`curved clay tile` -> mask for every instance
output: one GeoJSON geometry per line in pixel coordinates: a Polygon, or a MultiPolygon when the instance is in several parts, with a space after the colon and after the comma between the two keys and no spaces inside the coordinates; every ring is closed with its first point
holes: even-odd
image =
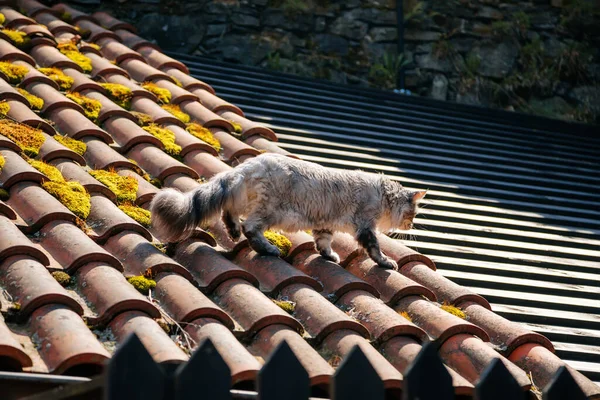
{"type": "Polygon", "coordinates": [[[57,35],[61,33],[65,32],[69,33],[73,35],[79,35],[80,33],[71,25],[63,21],[57,16],[52,13],[44,12],[35,15],[35,20],[40,24],[47,26],[49,30],[53,35],[57,35]]]}
{"type": "MultiPolygon", "coordinates": [[[[286,258],[288,262],[289,262],[297,268],[302,269],[302,265],[298,264],[295,260],[296,256],[302,253],[306,256],[302,259],[305,260],[309,255],[308,253],[312,251],[310,255],[315,254],[316,247],[315,246],[313,237],[306,232],[301,231],[290,233],[286,231],[286,235],[290,241],[292,245],[290,249],[286,258]]],[[[311,276],[316,276],[310,274],[306,273],[311,276]]],[[[325,290],[329,290],[326,287],[325,290]]]]}
{"type": "Polygon", "coordinates": [[[244,139],[244,142],[259,150],[267,151],[267,152],[279,154],[293,158],[299,159],[299,157],[283,149],[273,142],[259,135],[254,135],[244,139]]]}
{"type": "Polygon", "coordinates": [[[180,173],[185,174],[195,179],[199,179],[199,175],[193,170],[187,166],[176,160],[158,148],[146,143],[145,143],[134,146],[127,154],[128,156],[137,162],[137,164],[152,176],[163,180],[170,175],[180,173]]]}
{"type": "Polygon", "coordinates": [[[399,300],[407,296],[423,296],[428,299],[434,301],[436,300],[436,296],[431,290],[395,271],[381,268],[367,256],[363,255],[355,258],[345,267],[347,271],[369,283],[379,291],[382,300],[387,304],[391,306],[395,305],[399,300]]]}
{"type": "Polygon", "coordinates": [[[253,275],[259,279],[261,291],[268,293],[275,293],[279,292],[289,285],[298,284],[303,284],[317,291],[322,291],[323,287],[318,281],[295,268],[280,258],[271,256],[263,256],[258,254],[248,246],[246,241],[244,246],[235,255],[233,260],[236,264],[241,266],[253,275]]]}
{"type": "Polygon", "coordinates": [[[15,88],[5,81],[0,79],[0,101],[7,101],[11,100],[20,102],[25,105],[29,107],[29,103],[22,94],[18,92],[15,88]]]}
{"type": "Polygon", "coordinates": [[[34,68],[36,65],[36,61],[28,54],[18,49],[6,40],[0,39],[0,61],[8,61],[13,62],[17,60],[20,60],[25,62],[34,68]]]}
{"type": "Polygon", "coordinates": [[[111,168],[128,168],[137,171],[140,169],[134,163],[117,152],[105,143],[94,138],[88,137],[81,138],[87,144],[87,150],[84,156],[89,167],[93,169],[105,169],[107,170],[111,168]]]}
{"type": "Polygon", "coordinates": [[[57,14],[57,10],[52,9],[35,0],[18,0],[17,3],[18,7],[23,11],[29,16],[33,18],[37,15],[43,13],[57,14]]]}
{"type": "Polygon", "coordinates": [[[157,276],[156,281],[157,284],[155,294],[158,301],[168,314],[174,318],[177,322],[187,324],[198,318],[211,318],[217,320],[233,331],[234,325],[233,320],[207,297],[203,294],[191,283],[180,275],[172,273],[162,273],[157,276]]]}
{"type": "MultiPolygon", "coordinates": [[[[154,104],[159,101],[154,94],[143,88],[139,85],[127,77],[120,74],[113,73],[115,74],[109,74],[103,77],[107,82],[120,84],[129,88],[132,92],[132,102],[135,102],[136,97],[144,97],[150,100],[154,104]]],[[[175,119],[174,117],[161,108],[160,110],[168,114],[175,119]]],[[[157,105],[158,109],[160,107],[157,105]]]]}
{"type": "Polygon", "coordinates": [[[160,318],[160,311],[132,286],[119,271],[112,267],[98,262],[93,262],[80,267],[76,273],[77,283],[78,289],[93,307],[97,315],[88,317],[91,324],[104,325],[112,321],[114,317],[121,313],[128,311],[140,311],[145,313],[153,318],[160,318]]]}
{"type": "Polygon", "coordinates": [[[61,203],[36,183],[28,182],[20,182],[11,187],[10,197],[7,202],[23,220],[27,224],[21,228],[26,232],[31,233],[36,232],[49,222],[56,221],[67,221],[75,223],[77,217],[61,203]]]}
{"type": "Polygon", "coordinates": [[[504,365],[525,393],[531,389],[531,381],[526,373],[511,362],[499,354],[492,348],[478,338],[471,335],[464,334],[460,334],[452,337],[442,344],[439,350],[439,354],[445,364],[456,371],[474,385],[477,383],[486,367],[495,359],[499,359],[504,365]]]}
{"type": "Polygon", "coordinates": [[[15,339],[7,325],[5,324],[3,316],[0,313],[0,357],[6,358],[14,361],[21,369],[33,366],[31,358],[23,349],[22,345],[15,339]]]}
{"type": "Polygon", "coordinates": [[[47,117],[53,121],[60,132],[74,139],[81,140],[84,138],[93,138],[98,139],[104,143],[112,143],[113,141],[110,135],[95,124],[79,111],[71,108],[59,108],[47,114],[47,117]]]}
{"type": "Polygon", "coordinates": [[[24,87],[34,82],[39,82],[47,84],[51,86],[57,90],[59,90],[58,84],[50,78],[31,66],[30,64],[24,61],[20,60],[16,60],[12,63],[18,65],[27,67],[29,71],[25,76],[21,82],[19,86],[24,87]]]}
{"type": "Polygon", "coordinates": [[[83,108],[78,104],[69,99],[61,93],[57,91],[52,87],[43,83],[35,82],[28,85],[26,88],[30,93],[43,99],[44,103],[42,110],[42,113],[50,113],[55,110],[60,109],[69,108],[78,111],[82,114],[84,114],[83,108]]]}
{"type": "Polygon", "coordinates": [[[254,276],[225,258],[216,250],[209,245],[201,241],[191,239],[179,243],[175,252],[174,258],[191,272],[197,285],[206,293],[211,293],[217,286],[226,281],[233,279],[238,280],[243,279],[253,285],[258,286],[258,281],[254,276]]]}
{"type": "Polygon", "coordinates": [[[392,366],[365,338],[352,331],[346,330],[339,330],[328,336],[324,341],[321,348],[339,359],[343,359],[355,346],[359,346],[362,351],[382,380],[386,389],[393,389],[400,388],[402,383],[402,376],[399,371],[392,366]]]}
{"type": "Polygon", "coordinates": [[[189,74],[189,70],[186,65],[181,62],[166,55],[152,46],[141,46],[136,49],[145,59],[148,64],[157,69],[162,70],[173,68],[178,70],[186,74],[189,74]]]}
{"type": "Polygon", "coordinates": [[[131,107],[132,111],[141,112],[150,115],[154,123],[161,125],[168,124],[174,124],[179,126],[185,129],[185,124],[178,119],[170,113],[159,106],[155,101],[145,97],[134,97],[131,101],[131,107]]]}
{"type": "Polygon", "coordinates": [[[186,154],[192,151],[202,151],[210,154],[215,157],[218,157],[218,152],[211,146],[199,139],[193,136],[184,129],[177,125],[167,124],[162,126],[170,130],[175,136],[175,143],[179,145],[182,149],[179,156],[185,157],[186,154]]]}
{"type": "Polygon", "coordinates": [[[165,79],[170,81],[174,83],[173,78],[167,74],[147,64],[143,61],[138,59],[131,58],[127,58],[120,63],[120,67],[124,68],[128,72],[132,78],[138,82],[154,81],[158,79],[165,79]]]}
{"type": "Polygon", "coordinates": [[[201,176],[209,178],[218,173],[231,169],[232,168],[211,153],[201,150],[199,151],[193,151],[187,152],[184,156],[185,164],[189,166],[201,176]]]}
{"type": "Polygon", "coordinates": [[[47,305],[37,309],[30,319],[30,330],[39,340],[38,352],[47,366],[50,373],[61,374],[75,367],[94,366],[101,370],[103,363],[111,357],[106,349],[99,343],[95,336],[88,328],[83,320],[73,311],[63,305],[47,305]]]}
{"type": "Polygon", "coordinates": [[[399,312],[407,312],[415,324],[427,332],[430,337],[437,343],[442,343],[446,340],[454,335],[463,333],[474,335],[487,342],[490,340],[489,335],[484,330],[477,326],[443,310],[434,303],[419,296],[409,296],[400,300],[394,309],[399,312]]]}
{"type": "Polygon", "coordinates": [[[89,215],[87,221],[95,235],[94,240],[100,243],[104,243],[112,236],[124,231],[130,231],[137,232],[149,241],[152,241],[152,235],[141,225],[123,212],[113,203],[108,199],[101,195],[91,195],[91,210],[89,215]]]}
{"type": "Polygon", "coordinates": [[[20,255],[11,257],[0,263],[0,281],[10,295],[14,302],[18,302],[21,306],[19,312],[21,316],[28,316],[39,307],[49,304],[60,304],[64,305],[81,316],[83,313],[83,309],[52,276],[44,266],[35,260],[27,256],[20,255]]]}
{"type": "Polygon", "coordinates": [[[21,255],[26,255],[34,258],[47,267],[50,263],[48,256],[37,247],[8,219],[3,216],[0,216],[0,261],[12,256],[21,255]]]}
{"type": "Polygon", "coordinates": [[[462,286],[456,284],[435,271],[428,266],[419,262],[409,262],[400,268],[401,273],[414,281],[432,290],[439,301],[459,306],[464,302],[474,302],[490,310],[491,306],[483,297],[462,286]]]}
{"type": "Polygon", "coordinates": [[[69,274],[73,274],[80,267],[91,262],[101,262],[111,266],[117,270],[122,271],[123,267],[118,259],[106,251],[92,240],[80,229],[71,223],[60,221],[55,221],[48,224],[41,229],[41,237],[40,244],[69,274]]]}
{"type": "Polygon", "coordinates": [[[140,48],[144,46],[148,46],[156,48],[158,50],[160,50],[157,45],[150,42],[133,33],[128,30],[122,29],[115,29],[115,33],[125,45],[131,48],[136,51],[140,48]]]}
{"type": "Polygon", "coordinates": [[[104,248],[112,254],[123,264],[125,275],[131,275],[136,276],[143,275],[149,272],[154,276],[160,273],[173,272],[178,274],[186,279],[191,281],[193,278],[190,272],[181,265],[156,248],[151,242],[136,232],[130,231],[125,231],[111,237],[104,245],[104,248]]]}
{"type": "Polygon", "coordinates": [[[503,349],[502,354],[506,356],[510,355],[516,348],[526,343],[535,343],[545,347],[554,353],[554,345],[544,336],[530,330],[517,323],[510,321],[491,311],[485,307],[477,303],[471,302],[465,302],[461,304],[461,309],[467,314],[469,321],[485,330],[490,335],[490,341],[498,347],[503,349]]]}
{"type": "Polygon", "coordinates": [[[30,126],[34,128],[39,128],[47,134],[52,136],[56,134],[56,130],[45,120],[31,110],[29,104],[26,105],[21,102],[9,101],[10,109],[7,115],[16,121],[30,126]]]}
{"type": "Polygon", "coordinates": [[[13,209],[8,205],[1,200],[0,201],[0,216],[6,217],[10,220],[16,220],[17,216],[13,209]]]}
{"type": "Polygon", "coordinates": [[[63,73],[71,77],[74,81],[71,87],[70,91],[79,92],[85,90],[93,90],[102,93],[106,93],[106,89],[96,82],[92,80],[86,75],[82,73],[75,69],[69,68],[63,69],[63,73]]]}
{"type": "Polygon", "coordinates": [[[135,27],[128,23],[122,21],[115,18],[111,15],[105,12],[99,11],[98,12],[94,12],[91,16],[99,23],[105,28],[113,31],[118,29],[122,29],[127,30],[134,33],[137,31],[135,27]]]}
{"type": "Polygon", "coordinates": [[[83,72],[83,68],[60,52],[56,47],[43,44],[33,47],[30,51],[30,53],[39,65],[43,67],[70,68],[83,72]]]}
{"type": "Polygon", "coordinates": [[[361,324],[334,305],[327,299],[318,293],[312,288],[303,284],[295,284],[285,287],[280,293],[280,297],[291,301],[295,303],[293,315],[297,319],[302,323],[306,331],[314,340],[317,344],[322,342],[325,337],[334,332],[340,330],[351,330],[360,335],[366,338],[370,337],[369,331],[361,324]]]}
{"type": "Polygon", "coordinates": [[[78,45],[79,49],[80,52],[85,53],[92,53],[98,56],[102,56],[102,54],[98,49],[96,45],[90,42],[84,40],[80,40],[78,45]]]}
{"type": "Polygon", "coordinates": [[[10,7],[0,7],[0,11],[5,17],[4,27],[9,29],[13,29],[17,25],[37,24],[32,18],[27,17],[10,7]]]}
{"type": "Polygon", "coordinates": [[[255,357],[238,341],[230,330],[217,320],[206,318],[200,318],[193,321],[186,325],[185,330],[197,344],[209,338],[231,371],[232,379],[232,385],[244,382],[253,383],[261,366],[255,357]]]}
{"type": "Polygon", "coordinates": [[[230,132],[234,131],[233,125],[227,120],[209,110],[197,101],[188,101],[180,104],[181,110],[188,114],[189,114],[192,120],[201,124],[206,128],[220,128],[230,132]]]}
{"type": "Polygon", "coordinates": [[[208,84],[189,75],[176,68],[165,66],[160,69],[179,81],[182,85],[185,90],[192,91],[198,89],[202,89],[207,91],[215,95],[215,90],[208,84]]]}
{"type": "Polygon", "coordinates": [[[89,51],[84,53],[91,60],[92,64],[92,69],[91,76],[95,78],[99,77],[104,78],[114,74],[118,74],[123,76],[129,79],[129,75],[126,71],[105,58],[92,52],[89,51]]]}
{"type": "Polygon", "coordinates": [[[115,40],[111,38],[104,38],[96,42],[101,46],[100,52],[102,56],[109,60],[114,60],[118,64],[128,59],[136,59],[144,62],[142,55],[126,46],[120,42],[115,40]]]}
{"type": "Polygon", "coordinates": [[[141,206],[148,202],[152,200],[152,199],[159,189],[142,177],[137,173],[128,169],[117,169],[117,173],[122,176],[130,176],[138,181],[138,189],[136,195],[136,199],[135,204],[141,206]]]}
{"type": "Polygon", "coordinates": [[[232,316],[245,331],[246,335],[250,337],[260,330],[267,326],[274,324],[280,324],[285,325],[299,332],[303,329],[299,322],[276,305],[267,297],[256,288],[246,281],[241,279],[230,279],[219,285],[214,292],[218,301],[218,305],[222,307],[228,314],[232,316]],[[247,306],[252,303],[252,307],[247,306]]]}
{"type": "Polygon", "coordinates": [[[6,137],[2,135],[0,135],[0,150],[9,150],[12,152],[16,153],[20,153],[21,152],[21,148],[11,140],[6,137]]]}
{"type": "Polygon", "coordinates": [[[158,139],[144,130],[135,122],[130,119],[132,115],[128,112],[129,118],[124,118],[120,116],[115,116],[105,120],[103,126],[111,135],[117,144],[121,147],[119,151],[126,154],[132,147],[141,143],[147,143],[163,149],[164,145],[158,139]]]}
{"type": "Polygon", "coordinates": [[[329,384],[331,377],[334,373],[334,369],[321,357],[317,351],[308,344],[298,333],[283,325],[271,325],[264,328],[256,334],[251,344],[248,348],[255,355],[261,357],[266,360],[273,352],[281,342],[285,341],[290,347],[300,362],[307,372],[309,376],[311,386],[325,386],[329,384]]]}
{"type": "Polygon", "coordinates": [[[9,190],[14,185],[21,182],[32,182],[41,183],[47,180],[46,176],[42,174],[30,165],[16,153],[12,151],[0,149],[0,153],[5,159],[5,165],[0,171],[0,182],[5,190],[9,190]]]}
{"type": "MultiPolygon", "coordinates": [[[[382,345],[380,349],[388,361],[399,371],[404,375],[409,365],[411,365],[422,349],[422,345],[410,337],[402,336],[398,336],[389,340],[382,345]]],[[[455,395],[460,396],[472,396],[474,389],[473,385],[455,371],[445,366],[451,377],[455,395]]]]}
{"type": "Polygon", "coordinates": [[[249,156],[253,157],[262,154],[258,150],[254,148],[234,137],[229,133],[219,129],[212,128],[211,131],[213,135],[220,143],[223,149],[223,157],[226,162],[231,163],[243,156],[249,156]]]}
{"type": "Polygon", "coordinates": [[[201,88],[196,88],[190,91],[197,96],[202,104],[204,106],[213,112],[217,113],[225,111],[229,111],[241,116],[245,116],[244,115],[243,111],[238,107],[218,97],[205,89],[201,88]]]}
{"type": "Polygon", "coordinates": [[[55,10],[60,13],[60,15],[68,14],[70,22],[74,24],[81,20],[86,20],[93,21],[93,18],[87,14],[76,9],[64,3],[60,3],[52,6],[51,9],[55,10]]]}
{"type": "Polygon", "coordinates": [[[223,118],[229,121],[233,121],[240,125],[242,128],[241,136],[244,138],[254,135],[259,135],[273,141],[278,141],[277,137],[275,133],[272,129],[266,127],[261,124],[251,121],[233,112],[229,111],[222,111],[217,113],[223,118]]]}
{"type": "Polygon", "coordinates": [[[83,30],[90,31],[89,41],[96,42],[104,38],[111,38],[117,41],[121,41],[118,35],[113,32],[102,27],[98,25],[90,19],[79,19],[73,22],[76,26],[83,30]]]}
{"type": "MultiPolygon", "coordinates": [[[[61,172],[64,178],[68,181],[77,181],[90,193],[101,193],[112,201],[116,201],[116,195],[109,189],[91,176],[91,175],[78,165],[74,163],[69,159],[56,159],[51,161],[51,164],[58,168],[61,172]]],[[[84,163],[81,165],[85,165],[85,161],[84,163]]]]}
{"type": "Polygon", "coordinates": [[[36,23],[35,25],[26,25],[19,28],[20,31],[25,32],[30,39],[30,46],[35,47],[41,45],[57,46],[56,40],[53,34],[45,27],[36,23]]]}
{"type": "Polygon", "coordinates": [[[380,246],[382,252],[397,262],[399,267],[401,267],[409,262],[419,262],[426,265],[430,268],[435,271],[436,267],[434,262],[426,256],[417,252],[395,240],[383,234],[379,234],[378,239],[380,246]]]}
{"type": "Polygon", "coordinates": [[[98,119],[98,123],[100,124],[109,118],[115,117],[122,118],[126,118],[130,120],[135,123],[137,120],[134,116],[124,109],[120,107],[104,95],[100,93],[93,90],[85,90],[81,92],[85,96],[98,101],[102,106],[99,113],[98,119]]]}
{"type": "Polygon", "coordinates": [[[394,310],[389,307],[379,299],[370,293],[359,290],[355,290],[347,293],[337,300],[336,304],[348,310],[352,310],[352,316],[365,326],[369,331],[373,340],[378,343],[382,343],[393,337],[401,335],[414,337],[421,342],[427,341],[428,337],[427,333],[401,316],[394,310]]]}
{"type": "Polygon", "coordinates": [[[46,139],[41,147],[39,152],[39,156],[43,161],[47,163],[56,159],[61,158],[69,159],[76,162],[80,165],[84,165],[85,161],[82,156],[70,149],[53,139],[50,135],[44,134],[46,139]]]}
{"type": "Polygon", "coordinates": [[[171,363],[175,364],[187,362],[188,357],[154,320],[144,313],[137,311],[129,311],[119,315],[110,323],[109,327],[115,335],[118,342],[124,341],[130,334],[135,333],[156,363],[171,363]]]}

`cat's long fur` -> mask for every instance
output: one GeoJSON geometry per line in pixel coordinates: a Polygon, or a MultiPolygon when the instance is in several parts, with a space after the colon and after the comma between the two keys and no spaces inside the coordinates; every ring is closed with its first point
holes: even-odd
{"type": "Polygon", "coordinates": [[[384,176],[357,171],[334,170],[312,163],[274,154],[263,154],[241,164],[229,171],[218,174],[195,190],[184,194],[173,189],[164,189],[155,196],[150,206],[153,226],[161,239],[172,242],[189,236],[195,227],[205,225],[221,214],[230,235],[235,240],[239,238],[241,229],[247,238],[251,247],[260,254],[280,256],[279,250],[264,238],[263,231],[272,228],[290,232],[312,229],[317,248],[324,257],[339,263],[339,257],[331,250],[331,238],[334,231],[343,231],[352,233],[374,261],[383,268],[397,268],[396,263],[381,253],[376,236],[376,230],[388,231],[395,228],[410,229],[417,210],[417,203],[426,193],[410,191],[384,176]],[[240,216],[247,218],[240,224],[240,216]]]}

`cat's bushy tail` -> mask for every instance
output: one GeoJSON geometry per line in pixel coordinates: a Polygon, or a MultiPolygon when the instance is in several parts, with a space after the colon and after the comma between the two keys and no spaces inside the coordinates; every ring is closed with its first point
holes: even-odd
{"type": "Polygon", "coordinates": [[[246,188],[243,176],[232,171],[228,171],[217,175],[208,182],[189,192],[183,193],[173,189],[164,189],[157,193],[150,204],[151,218],[151,223],[158,238],[165,242],[172,242],[189,237],[195,228],[206,224],[220,214],[222,209],[239,209],[245,202],[245,194],[246,188]]]}

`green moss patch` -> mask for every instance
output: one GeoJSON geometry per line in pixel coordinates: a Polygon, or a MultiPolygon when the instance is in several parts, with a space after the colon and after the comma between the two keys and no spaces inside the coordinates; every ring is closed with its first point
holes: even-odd
{"type": "Polygon", "coordinates": [[[446,302],[444,302],[441,306],[441,308],[445,311],[462,319],[466,319],[466,314],[461,309],[446,302]]]}
{"type": "Polygon", "coordinates": [[[186,126],[186,130],[192,135],[208,144],[216,150],[219,151],[221,150],[221,145],[218,139],[216,139],[210,130],[204,127],[197,123],[188,123],[186,126]]]}
{"type": "Polygon", "coordinates": [[[109,97],[117,104],[123,108],[129,110],[131,106],[131,101],[133,94],[131,90],[127,87],[123,85],[119,84],[111,83],[101,83],[101,86],[105,88],[108,92],[109,97]]]}
{"type": "Polygon", "coordinates": [[[143,126],[149,125],[149,124],[153,123],[152,117],[148,114],[140,112],[134,111],[130,111],[130,115],[131,114],[137,119],[138,125],[143,126]]]}
{"type": "Polygon", "coordinates": [[[60,135],[61,134],[57,134],[52,137],[58,142],[82,156],[84,155],[87,149],[87,145],[83,142],[69,137],[60,135]]]}
{"type": "Polygon", "coordinates": [[[78,182],[70,181],[72,182],[53,182],[46,182],[42,185],[45,190],[56,198],[72,212],[77,216],[84,219],[89,215],[91,207],[90,196],[82,185],[78,182]]]}
{"type": "Polygon", "coordinates": [[[283,235],[272,231],[265,231],[264,234],[265,238],[272,244],[278,248],[281,252],[281,257],[286,257],[291,249],[292,245],[291,241],[283,235]]]}
{"type": "Polygon", "coordinates": [[[5,101],[1,101],[0,104],[0,118],[2,118],[6,116],[10,110],[10,104],[5,101]]]}
{"type": "Polygon", "coordinates": [[[88,118],[94,122],[96,121],[98,117],[101,110],[102,106],[100,102],[96,100],[83,95],[77,92],[66,92],[65,96],[81,106],[84,110],[85,114],[88,118]]]}
{"type": "Polygon", "coordinates": [[[31,108],[35,110],[40,110],[44,107],[44,102],[41,98],[30,93],[26,90],[21,88],[17,88],[17,91],[25,97],[29,103],[31,108]]]}
{"type": "Polygon", "coordinates": [[[293,314],[295,310],[296,303],[292,301],[286,300],[272,300],[275,304],[281,308],[281,309],[290,314],[293,314]]]}
{"type": "Polygon", "coordinates": [[[67,273],[60,271],[56,271],[51,273],[53,277],[61,286],[65,287],[70,285],[71,283],[71,277],[67,273]]]}
{"type": "Polygon", "coordinates": [[[88,73],[92,72],[92,62],[90,58],[81,53],[75,44],[71,42],[66,43],[60,43],[57,47],[60,52],[73,61],[82,68],[83,72],[88,73]]]}
{"type": "Polygon", "coordinates": [[[117,206],[118,208],[141,225],[147,228],[150,228],[151,212],[140,207],[135,206],[131,204],[125,204],[117,206]]]}
{"type": "Polygon", "coordinates": [[[173,132],[165,128],[163,128],[155,124],[151,124],[141,128],[146,131],[161,141],[165,147],[165,152],[172,156],[178,156],[181,151],[181,147],[175,143],[175,136],[173,132]]]}
{"type": "Polygon", "coordinates": [[[31,127],[27,125],[18,123],[8,119],[0,119],[0,133],[15,142],[23,151],[28,157],[36,157],[41,147],[45,141],[45,138],[41,130],[31,127]]]}
{"type": "Polygon", "coordinates": [[[9,83],[16,84],[20,83],[25,76],[29,71],[27,67],[19,65],[14,64],[10,62],[0,61],[0,71],[9,79],[9,83]]]}
{"type": "Polygon", "coordinates": [[[177,105],[170,104],[166,104],[161,106],[163,109],[167,111],[173,115],[178,119],[184,123],[186,124],[190,122],[190,116],[181,110],[181,108],[177,105]]]}
{"type": "Polygon", "coordinates": [[[1,171],[4,166],[5,164],[5,159],[1,154],[0,156],[0,169],[1,171]]]}
{"type": "Polygon", "coordinates": [[[60,171],[55,167],[51,165],[41,161],[31,159],[27,162],[40,172],[47,176],[51,181],[56,182],[66,182],[60,171]]]}
{"type": "Polygon", "coordinates": [[[2,33],[4,33],[16,47],[20,48],[24,48],[28,44],[30,40],[26,33],[25,32],[17,31],[10,29],[2,29],[2,33]]]}
{"type": "Polygon", "coordinates": [[[90,170],[89,172],[93,177],[106,186],[117,196],[117,203],[135,202],[138,188],[138,183],[136,179],[130,176],[121,176],[115,172],[102,170],[90,170]]]}
{"type": "Polygon", "coordinates": [[[232,125],[234,129],[235,133],[242,133],[243,129],[241,125],[238,123],[232,120],[229,120],[229,121],[232,125]]]}
{"type": "Polygon", "coordinates": [[[156,282],[143,276],[134,276],[126,279],[136,290],[143,294],[147,295],[150,289],[154,289],[156,286],[156,282]]]}
{"type": "Polygon", "coordinates": [[[171,93],[168,89],[162,88],[155,84],[156,83],[148,82],[144,82],[142,85],[143,88],[147,90],[156,95],[159,101],[165,104],[170,103],[172,97],[171,93]]]}
{"type": "Polygon", "coordinates": [[[59,88],[64,91],[70,89],[74,82],[73,78],[65,74],[58,68],[51,67],[49,68],[38,68],[38,72],[39,71],[51,79],[58,84],[59,88]]]}

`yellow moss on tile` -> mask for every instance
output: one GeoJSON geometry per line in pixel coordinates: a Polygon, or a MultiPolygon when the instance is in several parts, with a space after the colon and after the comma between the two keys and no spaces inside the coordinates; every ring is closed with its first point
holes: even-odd
{"type": "Polygon", "coordinates": [[[143,126],[149,125],[153,122],[152,117],[148,114],[140,112],[134,111],[130,111],[130,115],[131,113],[137,119],[138,125],[143,126]]]}
{"type": "Polygon", "coordinates": [[[154,289],[156,286],[156,282],[143,276],[135,276],[127,278],[127,281],[137,290],[142,294],[147,295],[150,289],[154,289]]]}
{"type": "Polygon", "coordinates": [[[5,164],[5,159],[1,154],[0,156],[0,169],[1,171],[4,166],[5,164]]]}
{"type": "Polygon", "coordinates": [[[165,128],[160,127],[156,124],[151,124],[141,128],[146,131],[161,141],[165,147],[165,152],[172,156],[178,156],[181,151],[181,147],[175,143],[175,136],[173,132],[165,128]]]}
{"type": "Polygon", "coordinates": [[[75,42],[71,41],[67,42],[59,43],[57,46],[57,48],[60,52],[64,54],[65,51],[74,51],[78,52],[79,50],[75,42]]]}
{"type": "Polygon", "coordinates": [[[87,218],[91,210],[90,196],[82,185],[78,182],[71,181],[69,182],[54,182],[50,181],[44,183],[42,185],[45,190],[56,198],[72,212],[77,216],[83,219],[87,218]]]}
{"type": "Polygon", "coordinates": [[[70,285],[71,283],[71,276],[68,274],[64,272],[60,271],[55,271],[51,273],[52,277],[62,286],[65,287],[70,285]]]}
{"type": "Polygon", "coordinates": [[[76,45],[72,42],[65,43],[60,43],[56,46],[60,52],[73,61],[82,68],[83,72],[88,73],[92,72],[92,63],[91,59],[80,52],[76,45]]]}
{"type": "Polygon", "coordinates": [[[108,92],[109,97],[117,104],[122,107],[128,110],[131,106],[131,101],[133,94],[131,90],[127,87],[123,85],[114,83],[101,83],[101,86],[105,88],[108,92]]]}
{"type": "Polygon", "coordinates": [[[286,312],[290,314],[294,314],[295,310],[296,303],[292,301],[286,300],[272,300],[276,305],[286,312]]]}
{"type": "Polygon", "coordinates": [[[58,142],[82,156],[84,155],[87,149],[87,145],[83,142],[69,137],[60,135],[61,134],[57,134],[52,137],[58,142]]]}
{"type": "Polygon", "coordinates": [[[90,170],[89,173],[97,180],[106,186],[116,195],[118,203],[131,202],[135,202],[138,188],[138,183],[136,179],[130,176],[122,176],[113,171],[97,170],[90,170]]]}
{"type": "Polygon", "coordinates": [[[60,69],[53,67],[48,68],[38,68],[38,72],[39,71],[51,79],[58,84],[60,90],[69,90],[74,82],[73,78],[65,74],[60,69]]]}
{"type": "Polygon", "coordinates": [[[25,97],[29,103],[31,108],[35,110],[39,110],[43,109],[44,103],[43,99],[30,93],[26,90],[22,88],[17,88],[17,91],[25,97]]]}
{"type": "Polygon", "coordinates": [[[0,13],[0,25],[4,24],[5,20],[5,18],[4,14],[0,13]]]}
{"type": "Polygon", "coordinates": [[[449,303],[445,302],[441,305],[441,308],[445,311],[462,319],[466,319],[466,314],[459,308],[449,303]]]}
{"type": "Polygon", "coordinates": [[[231,120],[228,121],[232,124],[232,125],[234,129],[235,133],[242,133],[243,129],[241,125],[235,121],[231,120]]]}
{"type": "Polygon", "coordinates": [[[9,199],[9,192],[2,188],[0,188],[0,200],[5,201],[9,199]]]}
{"type": "Polygon", "coordinates": [[[183,86],[181,82],[182,81],[179,81],[176,77],[172,76],[170,76],[173,80],[176,85],[183,88],[183,86]]]}
{"type": "Polygon", "coordinates": [[[0,101],[0,118],[4,118],[9,112],[10,110],[10,106],[8,102],[4,101],[0,101]]]}
{"type": "Polygon", "coordinates": [[[41,130],[29,126],[24,124],[18,123],[8,119],[0,119],[0,134],[1,134],[10,139],[18,145],[27,156],[32,157],[36,157],[38,154],[41,147],[45,141],[45,138],[41,130]]]}
{"type": "Polygon", "coordinates": [[[150,211],[144,209],[140,207],[127,203],[128,204],[123,204],[118,206],[118,208],[141,225],[147,228],[150,227],[151,214],[150,211]]]}
{"type": "Polygon", "coordinates": [[[55,167],[42,161],[30,159],[26,161],[33,167],[43,174],[47,176],[51,181],[56,182],[66,182],[60,171],[55,167]]]}
{"type": "Polygon", "coordinates": [[[96,100],[83,95],[77,92],[66,92],[65,96],[81,106],[84,110],[85,114],[88,118],[94,122],[96,121],[98,117],[101,110],[102,106],[100,102],[96,100]]]}
{"type": "Polygon", "coordinates": [[[219,151],[221,150],[221,145],[218,139],[216,139],[210,130],[204,127],[197,123],[188,123],[186,126],[186,130],[192,135],[208,144],[216,150],[219,151]]]}
{"type": "Polygon", "coordinates": [[[281,234],[271,231],[265,231],[264,234],[265,238],[272,244],[278,248],[281,252],[281,257],[285,257],[288,255],[292,245],[291,241],[285,236],[281,234]]]}
{"type": "Polygon", "coordinates": [[[16,47],[21,48],[25,47],[28,43],[29,43],[30,39],[25,32],[18,31],[10,29],[4,28],[6,29],[2,29],[2,33],[4,33],[16,47]]]}
{"type": "Polygon", "coordinates": [[[0,72],[6,76],[9,81],[9,83],[16,84],[20,83],[25,76],[29,71],[27,67],[19,65],[14,64],[10,62],[4,61],[0,61],[0,72]]]}
{"type": "Polygon", "coordinates": [[[186,123],[186,124],[190,122],[190,116],[181,110],[181,108],[177,105],[170,104],[166,104],[161,106],[161,107],[173,115],[178,119],[184,123],[186,123]]]}
{"type": "Polygon", "coordinates": [[[72,16],[71,13],[67,12],[63,12],[60,17],[63,21],[68,22],[70,22],[72,20],[72,16]]]}
{"type": "Polygon", "coordinates": [[[408,313],[407,311],[404,311],[400,312],[400,315],[404,318],[410,322],[412,322],[412,318],[411,317],[408,313]]]}
{"type": "Polygon", "coordinates": [[[162,88],[155,84],[156,83],[149,82],[145,82],[141,84],[143,88],[156,95],[159,101],[166,104],[170,102],[172,97],[171,93],[168,89],[162,88]]]}

